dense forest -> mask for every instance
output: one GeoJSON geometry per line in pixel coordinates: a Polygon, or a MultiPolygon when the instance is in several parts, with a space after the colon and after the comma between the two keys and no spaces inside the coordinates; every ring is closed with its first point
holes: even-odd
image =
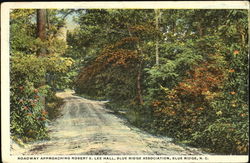
{"type": "Polygon", "coordinates": [[[11,131],[12,139],[27,142],[43,139],[49,139],[46,125],[60,116],[60,105],[63,103],[61,99],[55,96],[55,92],[73,88],[77,94],[86,98],[100,100],[108,100],[107,108],[111,109],[121,116],[127,118],[130,123],[152,134],[172,137],[177,142],[183,143],[219,154],[248,154],[248,110],[249,106],[248,101],[248,10],[215,10],[197,9],[193,10],[155,9],[66,9],[59,10],[53,9],[15,9],[10,12],[10,56],[11,70],[10,74],[11,96],[10,116],[11,120],[11,131]],[[68,30],[66,36],[62,37],[62,29],[66,29],[66,22],[69,17],[73,17],[78,26],[73,30],[68,30]]]}

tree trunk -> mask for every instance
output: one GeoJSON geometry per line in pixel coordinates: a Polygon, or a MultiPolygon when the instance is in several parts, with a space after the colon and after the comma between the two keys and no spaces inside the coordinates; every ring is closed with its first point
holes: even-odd
{"type": "MultiPolygon", "coordinates": [[[[142,57],[139,62],[139,64],[136,80],[136,87],[137,91],[136,95],[137,93],[137,97],[139,104],[143,105],[141,104],[145,103],[143,101],[142,91],[141,84],[141,78],[142,72],[141,74],[142,62],[143,62],[142,59],[142,57]]],[[[144,55],[140,46],[139,43],[136,43],[136,45],[138,53],[140,53],[143,57],[144,55]]],[[[132,36],[132,35],[129,29],[128,31],[131,38],[132,36]]]]}
{"type": "MultiPolygon", "coordinates": [[[[46,10],[44,9],[37,9],[37,37],[41,39],[42,42],[46,41],[46,10]]],[[[46,55],[46,49],[43,45],[39,48],[41,49],[38,49],[37,54],[38,57],[42,57],[46,55]]],[[[39,85],[44,86],[46,83],[46,74],[44,74],[44,79],[41,80],[41,84],[39,85]]],[[[43,96],[41,100],[42,102],[44,108],[45,108],[46,102],[46,98],[44,97],[43,96]]]]}
{"type": "Polygon", "coordinates": [[[142,62],[140,62],[139,65],[137,76],[137,95],[139,103],[140,104],[142,105],[144,103],[143,100],[142,96],[141,81],[141,70],[142,62]]]}
{"type": "MultiPolygon", "coordinates": [[[[45,41],[46,39],[46,9],[37,9],[37,37],[41,39],[41,41],[45,41]]],[[[40,51],[39,49],[37,53],[38,56],[42,56],[46,54],[46,50],[45,47],[41,47],[40,51]]]]}
{"type": "Polygon", "coordinates": [[[160,10],[158,9],[153,10],[155,11],[155,20],[157,35],[156,36],[156,40],[155,53],[156,61],[156,65],[159,65],[159,38],[158,34],[159,28],[159,24],[160,10]]]}

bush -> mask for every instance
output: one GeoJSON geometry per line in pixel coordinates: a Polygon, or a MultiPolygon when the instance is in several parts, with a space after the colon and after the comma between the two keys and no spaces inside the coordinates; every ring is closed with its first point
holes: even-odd
{"type": "Polygon", "coordinates": [[[20,85],[17,87],[12,87],[11,90],[11,131],[12,135],[13,135],[24,140],[25,142],[35,140],[37,139],[48,138],[46,127],[46,123],[48,122],[47,117],[47,112],[44,107],[43,102],[43,97],[46,93],[48,87],[44,87],[34,88],[33,84],[29,82],[28,82],[24,85],[20,85]]]}
{"type": "Polygon", "coordinates": [[[54,93],[51,88],[46,82],[45,74],[50,71],[51,72],[57,73],[58,78],[70,67],[71,63],[66,59],[64,60],[59,58],[53,57],[48,58],[46,57],[41,58],[34,55],[26,55],[19,53],[17,53],[11,57],[11,72],[10,76],[11,80],[10,82],[11,88],[10,101],[11,127],[11,134],[27,142],[32,140],[48,138],[47,130],[45,124],[49,122],[48,118],[53,119],[58,113],[54,110],[58,105],[55,100],[54,93]],[[54,103],[53,106],[50,104],[54,103]],[[47,109],[46,106],[46,102],[47,104],[47,109]]]}
{"type": "Polygon", "coordinates": [[[248,73],[247,72],[246,55],[244,55],[244,50],[241,54],[235,50],[232,54],[233,59],[227,60],[227,57],[219,56],[215,55],[210,57],[209,62],[200,64],[194,67],[188,74],[186,79],[185,79],[172,89],[161,87],[165,94],[164,98],[161,97],[151,103],[154,113],[154,127],[158,133],[165,134],[178,139],[187,141],[192,145],[209,149],[210,152],[215,152],[221,154],[247,154],[248,150],[248,108],[246,86],[248,73]],[[225,65],[225,61],[229,65],[225,65]]]}

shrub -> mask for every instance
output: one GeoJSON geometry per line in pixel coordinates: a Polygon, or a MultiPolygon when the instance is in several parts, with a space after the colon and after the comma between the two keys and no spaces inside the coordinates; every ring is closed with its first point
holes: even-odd
{"type": "Polygon", "coordinates": [[[11,69],[10,80],[11,90],[10,99],[11,129],[11,134],[26,141],[30,141],[38,139],[48,138],[46,126],[46,123],[48,123],[48,118],[53,119],[51,118],[55,116],[52,114],[54,107],[59,106],[56,104],[46,108],[45,104],[48,102],[52,102],[54,94],[50,86],[46,82],[45,74],[49,71],[57,73],[59,78],[62,73],[66,72],[71,65],[67,59],[64,60],[59,58],[59,59],[54,57],[50,58],[45,57],[41,58],[34,55],[26,55],[19,53],[17,53],[11,57],[11,69]]]}

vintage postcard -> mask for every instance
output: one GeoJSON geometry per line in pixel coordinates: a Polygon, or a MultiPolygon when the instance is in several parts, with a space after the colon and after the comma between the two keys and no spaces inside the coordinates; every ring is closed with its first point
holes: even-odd
{"type": "Polygon", "coordinates": [[[107,163],[120,162],[163,162],[248,162],[249,144],[249,87],[248,83],[249,71],[249,1],[144,1],[83,2],[7,2],[1,4],[1,77],[2,163],[31,162],[103,162],[107,163]]]}

